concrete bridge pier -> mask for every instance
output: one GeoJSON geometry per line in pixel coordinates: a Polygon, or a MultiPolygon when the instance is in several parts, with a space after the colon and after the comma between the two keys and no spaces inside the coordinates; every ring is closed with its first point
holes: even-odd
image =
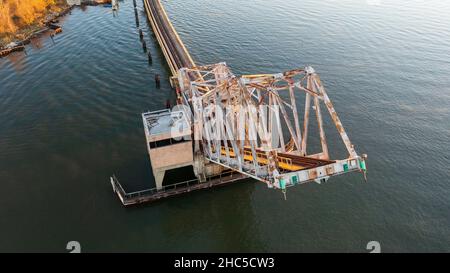
{"type": "Polygon", "coordinates": [[[148,151],[156,184],[157,190],[163,189],[163,181],[166,171],[194,165],[191,135],[191,126],[183,111],[172,111],[168,109],[161,110],[142,114],[147,144],[148,151]]]}
{"type": "Polygon", "coordinates": [[[165,174],[165,170],[153,170],[153,172],[155,180],[156,188],[159,192],[160,189],[161,191],[163,187],[163,182],[165,174]]]}

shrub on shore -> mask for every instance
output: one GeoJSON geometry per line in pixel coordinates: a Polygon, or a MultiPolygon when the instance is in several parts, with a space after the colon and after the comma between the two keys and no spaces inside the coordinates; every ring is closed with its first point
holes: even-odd
{"type": "Polygon", "coordinates": [[[26,30],[28,28],[34,28],[41,23],[42,19],[48,14],[52,12],[59,12],[63,7],[67,5],[66,0],[0,0],[0,44],[12,39],[22,31],[26,30]]]}

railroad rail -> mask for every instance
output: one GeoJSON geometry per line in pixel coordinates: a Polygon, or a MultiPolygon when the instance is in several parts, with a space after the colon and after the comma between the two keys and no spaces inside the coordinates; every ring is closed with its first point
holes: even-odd
{"type": "Polygon", "coordinates": [[[150,22],[155,35],[162,51],[173,75],[175,78],[180,68],[187,67],[191,68],[196,66],[193,60],[169,19],[165,10],[159,0],[144,0],[144,5],[150,22]]]}

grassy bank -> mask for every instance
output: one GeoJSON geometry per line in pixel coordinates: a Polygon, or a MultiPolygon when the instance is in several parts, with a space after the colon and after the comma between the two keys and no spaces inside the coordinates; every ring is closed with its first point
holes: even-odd
{"type": "Polygon", "coordinates": [[[33,33],[43,28],[43,22],[68,7],[66,0],[0,0],[0,47],[5,45],[10,42],[16,40],[23,40],[33,33]]]}

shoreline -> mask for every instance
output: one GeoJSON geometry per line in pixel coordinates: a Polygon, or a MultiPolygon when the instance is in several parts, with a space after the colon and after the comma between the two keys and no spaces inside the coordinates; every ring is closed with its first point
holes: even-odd
{"type": "Polygon", "coordinates": [[[63,10],[59,12],[51,14],[52,13],[48,14],[43,18],[37,22],[17,31],[13,34],[11,38],[3,38],[0,42],[0,52],[9,51],[11,52],[7,53],[0,53],[0,57],[4,57],[13,52],[18,51],[17,49],[29,44],[31,39],[36,37],[50,30],[49,25],[56,22],[60,18],[66,15],[73,9],[74,5],[70,5],[70,6],[66,4],[65,6],[61,7],[63,10]],[[11,44],[16,44],[9,48],[8,45],[13,45],[11,44]],[[20,36],[24,36],[24,38],[18,39],[20,36]]]}
{"type": "Polygon", "coordinates": [[[17,31],[9,37],[0,38],[0,58],[5,57],[14,52],[22,51],[26,48],[24,46],[30,43],[31,39],[35,38],[44,33],[53,29],[51,25],[55,26],[54,24],[58,22],[58,19],[66,15],[71,12],[74,7],[79,6],[94,6],[104,4],[112,1],[110,0],[92,0],[90,1],[81,1],[81,5],[69,4],[64,4],[59,7],[63,9],[59,12],[50,12],[38,20],[34,23],[28,26],[17,31]]]}

